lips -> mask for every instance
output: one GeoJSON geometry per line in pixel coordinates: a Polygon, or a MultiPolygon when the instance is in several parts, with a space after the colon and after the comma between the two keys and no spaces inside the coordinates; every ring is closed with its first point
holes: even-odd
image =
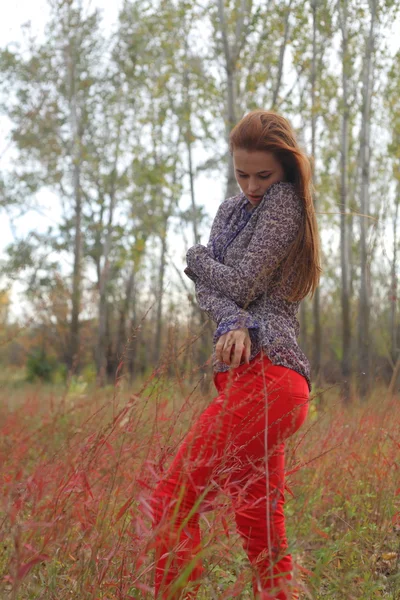
{"type": "Polygon", "coordinates": [[[262,198],[262,196],[254,196],[249,194],[249,197],[252,199],[257,200],[262,198]]]}

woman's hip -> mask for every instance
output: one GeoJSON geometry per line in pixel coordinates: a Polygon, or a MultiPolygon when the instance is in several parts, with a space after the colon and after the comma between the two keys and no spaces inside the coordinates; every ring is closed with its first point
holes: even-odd
{"type": "Polygon", "coordinates": [[[289,399],[308,401],[309,395],[309,388],[306,378],[298,372],[288,367],[280,365],[274,365],[262,349],[248,364],[244,363],[235,368],[228,371],[214,373],[214,385],[219,393],[233,393],[241,391],[242,394],[254,396],[262,395],[264,400],[267,396],[276,397],[280,395],[288,401],[289,399]]]}
{"type": "Polygon", "coordinates": [[[232,437],[239,446],[243,443],[247,448],[248,452],[254,456],[258,454],[262,456],[266,449],[265,444],[270,448],[282,442],[298,430],[306,419],[309,408],[309,390],[306,379],[299,373],[287,367],[273,364],[269,358],[261,351],[250,363],[241,365],[235,369],[215,374],[214,381],[218,391],[218,395],[211,405],[219,404],[220,408],[219,417],[227,420],[227,427],[232,430],[232,437]]]}

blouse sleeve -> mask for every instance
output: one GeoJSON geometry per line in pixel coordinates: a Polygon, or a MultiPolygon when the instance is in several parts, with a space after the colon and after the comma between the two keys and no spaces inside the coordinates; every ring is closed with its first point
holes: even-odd
{"type": "Polygon", "coordinates": [[[235,304],[234,302],[199,279],[195,281],[195,293],[198,304],[201,310],[205,311],[212,320],[217,323],[217,328],[214,334],[214,340],[217,340],[220,336],[229,331],[245,327],[249,329],[257,329],[259,326],[257,319],[235,304]]]}
{"type": "MultiPolygon", "coordinates": [[[[255,329],[259,327],[258,320],[245,310],[241,308],[231,299],[216,289],[202,278],[198,277],[188,266],[184,271],[187,276],[195,282],[195,294],[200,309],[206,312],[211,319],[217,324],[217,328],[214,334],[214,342],[226,332],[244,327],[251,329],[255,329]]],[[[209,239],[207,246],[207,250],[212,256],[212,243],[217,231],[223,227],[227,206],[225,200],[219,207],[212,226],[209,239]]]]}
{"type": "Polygon", "coordinates": [[[188,266],[200,279],[228,297],[238,305],[243,306],[252,301],[268,289],[268,285],[275,269],[287,254],[291,245],[295,239],[303,222],[303,206],[293,184],[279,182],[268,189],[262,201],[258,215],[258,219],[254,233],[241,261],[233,267],[222,264],[213,258],[208,248],[198,244],[189,249],[187,253],[187,260],[188,266]]]}

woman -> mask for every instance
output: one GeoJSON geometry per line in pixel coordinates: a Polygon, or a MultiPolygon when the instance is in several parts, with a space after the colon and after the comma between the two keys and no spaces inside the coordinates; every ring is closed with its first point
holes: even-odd
{"type": "MultiPolygon", "coordinates": [[[[167,473],[158,484],[152,498],[156,544],[155,597],[181,598],[184,580],[197,581],[202,575],[199,511],[208,509],[221,486],[229,493],[235,513],[236,524],[252,567],[254,598],[285,600],[298,598],[298,592],[293,581],[293,565],[286,538],[284,514],[284,460],[285,440],[300,428],[306,418],[311,387],[310,363],[296,342],[300,326],[296,317],[301,300],[318,286],[321,271],[319,239],[311,192],[311,169],[309,160],[297,144],[293,130],[287,120],[274,112],[258,110],[247,114],[230,133],[230,146],[236,178],[242,192],[222,202],[215,217],[207,247],[197,244],[188,250],[186,274],[194,281],[198,304],[216,323],[213,354],[214,382],[218,393],[185,437],[167,473]]],[[[191,590],[184,592],[184,598],[194,598],[201,583],[197,582],[191,590]]]]}

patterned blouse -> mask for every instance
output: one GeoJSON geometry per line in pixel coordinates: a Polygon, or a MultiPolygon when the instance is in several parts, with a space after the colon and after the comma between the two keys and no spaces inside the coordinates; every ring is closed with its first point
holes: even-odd
{"type": "Polygon", "coordinates": [[[310,362],[297,343],[300,328],[297,317],[300,301],[290,302],[285,299],[290,292],[295,273],[293,267],[285,284],[276,285],[269,291],[269,286],[281,273],[281,268],[278,264],[287,254],[288,248],[295,239],[300,228],[304,222],[304,208],[292,182],[276,182],[270,186],[259,203],[254,208],[243,193],[227,199],[221,203],[213,222],[207,247],[198,243],[189,249],[186,256],[188,266],[184,273],[195,282],[195,293],[200,308],[205,311],[217,325],[213,338],[213,367],[215,372],[229,370],[231,366],[216,360],[215,347],[220,336],[229,331],[243,327],[248,327],[251,341],[250,361],[263,349],[273,364],[285,366],[295,370],[304,376],[311,392],[310,362]]]}

